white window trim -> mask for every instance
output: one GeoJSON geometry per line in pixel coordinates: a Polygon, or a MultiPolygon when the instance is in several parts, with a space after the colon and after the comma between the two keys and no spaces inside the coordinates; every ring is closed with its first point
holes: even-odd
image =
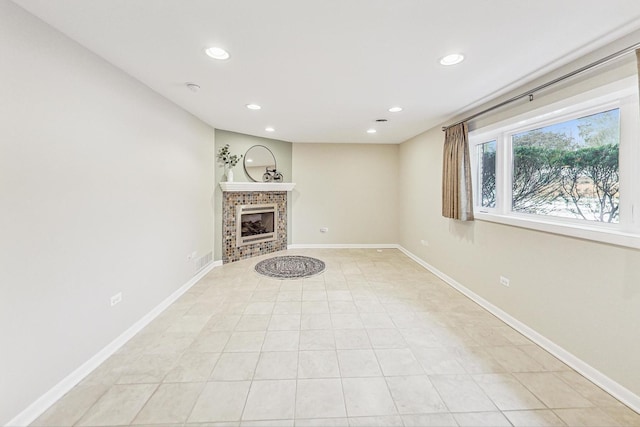
{"type": "Polygon", "coordinates": [[[476,219],[513,226],[627,247],[640,248],[640,173],[640,115],[638,101],[637,78],[633,76],[542,107],[529,112],[473,131],[469,133],[470,149],[473,154],[472,170],[474,194],[478,194],[477,172],[477,146],[496,139],[496,208],[488,208],[477,205],[479,198],[474,196],[474,214],[476,219]],[[550,216],[518,213],[511,211],[511,169],[505,166],[511,163],[511,135],[555,123],[569,120],[613,108],[620,108],[621,139],[620,148],[620,224],[611,224],[550,216]]]}

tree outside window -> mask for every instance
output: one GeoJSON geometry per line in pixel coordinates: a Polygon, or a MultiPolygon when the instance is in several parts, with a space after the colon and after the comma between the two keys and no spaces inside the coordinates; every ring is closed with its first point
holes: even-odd
{"type": "Polygon", "coordinates": [[[610,223],[619,223],[619,149],[620,131],[619,108],[516,134],[511,137],[513,162],[512,175],[512,210],[516,212],[563,217],[610,223]]]}

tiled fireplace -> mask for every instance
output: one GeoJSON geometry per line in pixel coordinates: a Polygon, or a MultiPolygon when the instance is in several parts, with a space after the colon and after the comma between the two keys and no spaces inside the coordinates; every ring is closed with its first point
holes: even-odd
{"type": "Polygon", "coordinates": [[[223,224],[222,228],[223,244],[223,262],[227,263],[287,249],[287,191],[295,185],[290,183],[267,184],[263,183],[220,183],[223,190],[223,224]]]}

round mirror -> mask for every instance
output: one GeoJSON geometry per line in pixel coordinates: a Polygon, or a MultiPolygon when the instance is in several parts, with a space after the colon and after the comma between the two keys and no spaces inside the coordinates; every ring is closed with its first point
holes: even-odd
{"type": "Polygon", "coordinates": [[[246,174],[252,181],[259,182],[263,182],[263,177],[276,169],[276,161],[272,152],[266,147],[262,145],[255,145],[246,152],[243,163],[246,174]]]}

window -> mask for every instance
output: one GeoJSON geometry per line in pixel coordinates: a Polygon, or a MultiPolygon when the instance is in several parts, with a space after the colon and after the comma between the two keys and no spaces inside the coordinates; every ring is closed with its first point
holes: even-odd
{"type": "Polygon", "coordinates": [[[478,183],[478,199],[477,204],[482,207],[495,208],[496,204],[496,142],[495,140],[477,145],[477,174],[476,178],[478,183]]]}
{"type": "Polygon", "coordinates": [[[637,90],[634,83],[621,81],[614,84],[494,125],[471,131],[470,136],[473,164],[475,210],[477,219],[499,222],[635,247],[640,247],[640,217],[634,213],[634,204],[640,201],[640,185],[633,182],[640,182],[638,136],[639,121],[637,90]]]}
{"type": "Polygon", "coordinates": [[[511,154],[513,159],[512,178],[512,208],[514,212],[556,216],[602,222],[617,223],[619,218],[619,125],[619,109],[614,109],[511,135],[511,154]]]}

